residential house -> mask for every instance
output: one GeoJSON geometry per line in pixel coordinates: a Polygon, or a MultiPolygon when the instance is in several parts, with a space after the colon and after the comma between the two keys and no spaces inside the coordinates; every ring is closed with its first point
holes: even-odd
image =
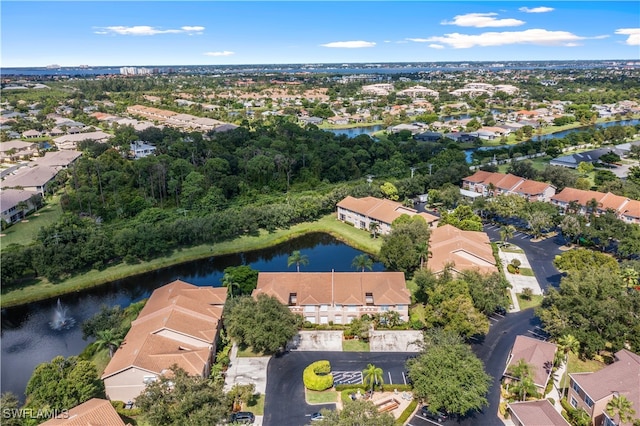
{"type": "Polygon", "coordinates": [[[82,152],[74,150],[65,150],[63,151],[47,151],[43,157],[39,157],[31,163],[29,163],[29,166],[35,165],[44,166],[55,168],[58,170],[67,168],[82,156],[82,152]]]}
{"type": "Polygon", "coordinates": [[[548,399],[509,403],[507,407],[510,414],[510,418],[515,426],[570,426],[570,424],[554,407],[548,399]]]}
{"type": "Polygon", "coordinates": [[[625,155],[625,152],[614,148],[599,148],[601,149],[592,150],[580,153],[577,153],[559,157],[551,160],[549,164],[555,166],[559,166],[576,169],[581,162],[591,163],[593,164],[599,162],[600,157],[611,152],[621,156],[625,155]]]}
{"type": "Polygon", "coordinates": [[[470,176],[463,179],[462,186],[463,189],[480,193],[484,196],[490,197],[503,194],[510,195],[519,195],[531,201],[541,201],[548,202],[555,194],[556,189],[552,184],[525,179],[511,174],[506,174],[484,171],[480,170],[470,176]]]}
{"type": "Polygon", "coordinates": [[[558,207],[565,213],[572,205],[576,206],[578,214],[590,214],[593,207],[596,207],[594,213],[598,215],[602,214],[608,211],[613,211],[619,219],[629,223],[640,223],[640,201],[631,199],[608,192],[604,193],[596,191],[582,190],[567,187],[557,194],[550,198],[550,202],[558,207]]]}
{"type": "Polygon", "coordinates": [[[323,120],[323,118],[319,117],[300,117],[299,121],[306,125],[311,124],[315,125],[319,125],[322,124],[323,120]]]}
{"type": "Polygon", "coordinates": [[[33,192],[20,189],[2,189],[0,192],[0,203],[1,217],[6,223],[11,224],[15,223],[23,219],[26,215],[29,212],[35,208],[32,197],[35,196],[33,192]]]}
{"type": "Polygon", "coordinates": [[[0,161],[5,162],[15,162],[23,159],[27,159],[37,154],[38,152],[38,144],[33,142],[27,142],[19,140],[13,140],[0,143],[0,161]]]}
{"type": "Polygon", "coordinates": [[[403,321],[408,321],[408,307],[412,300],[402,272],[335,272],[286,272],[282,273],[272,272],[259,272],[257,287],[252,294],[255,297],[264,294],[275,297],[282,303],[288,306],[293,313],[303,316],[306,321],[318,324],[327,324],[331,321],[335,324],[344,324],[349,323],[365,314],[370,315],[392,311],[397,311],[403,321]]]}
{"type": "Polygon", "coordinates": [[[574,373],[569,374],[570,381],[567,399],[574,408],[581,408],[589,414],[593,425],[614,426],[631,426],[632,423],[622,423],[618,417],[611,418],[606,412],[607,403],[616,396],[625,396],[631,403],[636,412],[635,418],[640,420],[640,355],[636,354],[625,349],[615,352],[615,362],[596,372],[574,373]]]}
{"type": "Polygon", "coordinates": [[[372,229],[370,224],[376,222],[378,226],[377,233],[384,235],[391,232],[391,225],[394,220],[404,214],[411,216],[420,215],[433,228],[437,225],[438,217],[404,206],[399,202],[371,197],[357,198],[348,196],[337,204],[337,215],[339,220],[353,224],[357,228],[368,230],[372,229]]]}
{"type": "Polygon", "coordinates": [[[557,350],[557,346],[553,343],[522,335],[517,335],[510,353],[507,359],[507,364],[503,376],[508,380],[518,380],[511,375],[511,369],[517,365],[521,359],[533,368],[532,377],[534,383],[540,394],[544,395],[544,391],[551,376],[554,361],[557,350]]]}
{"type": "Polygon", "coordinates": [[[476,270],[484,274],[498,272],[495,259],[488,235],[483,232],[461,230],[451,225],[447,224],[431,230],[429,242],[429,249],[431,253],[427,261],[427,266],[434,274],[440,274],[448,267],[452,273],[459,273],[466,270],[476,270]]]}
{"type": "Polygon", "coordinates": [[[56,176],[58,171],[52,167],[36,165],[32,167],[22,167],[15,172],[5,177],[0,183],[3,190],[7,188],[22,189],[35,193],[41,194],[43,197],[46,193],[49,186],[56,176]]]}
{"type": "Polygon", "coordinates": [[[134,159],[138,159],[146,157],[155,153],[156,147],[143,141],[138,140],[130,144],[130,154],[134,159]]]}
{"type": "Polygon", "coordinates": [[[407,96],[412,98],[421,97],[425,97],[425,96],[437,98],[439,97],[439,92],[435,91],[436,90],[429,89],[420,85],[414,86],[397,92],[397,96],[407,96]]]}
{"type": "Polygon", "coordinates": [[[146,385],[156,380],[172,366],[176,364],[190,374],[208,377],[213,357],[216,351],[216,343],[221,324],[222,313],[227,294],[227,288],[200,287],[177,280],[154,291],[130,329],[121,345],[105,369],[102,377],[104,381],[106,394],[110,400],[133,401],[144,389],[146,385]]]}
{"type": "Polygon", "coordinates": [[[53,141],[57,147],[61,150],[69,149],[73,150],[77,148],[77,143],[82,141],[89,140],[96,142],[102,143],[106,142],[113,136],[109,134],[102,131],[93,131],[95,132],[80,133],[64,135],[57,138],[53,139],[53,141]]]}
{"type": "Polygon", "coordinates": [[[77,406],[62,412],[54,418],[44,422],[40,426],[125,426],[125,424],[116,411],[111,402],[105,399],[93,398],[77,406]]]}
{"type": "Polygon", "coordinates": [[[334,116],[335,117],[331,117],[327,118],[327,122],[331,124],[338,125],[344,125],[349,123],[349,119],[348,117],[334,116]]]}
{"type": "Polygon", "coordinates": [[[436,142],[440,141],[443,137],[442,133],[426,131],[428,132],[425,132],[413,135],[414,140],[418,141],[431,142],[436,142]]]}
{"type": "Polygon", "coordinates": [[[42,133],[36,130],[27,130],[22,133],[22,137],[28,139],[38,138],[42,136],[42,133]]]}

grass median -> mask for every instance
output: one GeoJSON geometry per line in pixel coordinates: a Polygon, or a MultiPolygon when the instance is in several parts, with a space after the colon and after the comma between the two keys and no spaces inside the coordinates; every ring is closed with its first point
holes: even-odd
{"type": "Polygon", "coordinates": [[[0,306],[4,308],[53,298],[68,293],[80,291],[105,284],[113,281],[167,267],[205,258],[268,248],[309,233],[327,233],[354,248],[377,256],[382,242],[381,238],[373,239],[368,231],[357,229],[350,225],[337,220],[334,214],[329,214],[316,221],[303,223],[272,232],[262,231],[256,236],[246,236],[212,245],[203,245],[175,250],[171,255],[132,265],[122,263],[99,271],[93,270],[78,274],[70,278],[55,284],[44,279],[30,280],[4,290],[0,299],[0,306]]]}

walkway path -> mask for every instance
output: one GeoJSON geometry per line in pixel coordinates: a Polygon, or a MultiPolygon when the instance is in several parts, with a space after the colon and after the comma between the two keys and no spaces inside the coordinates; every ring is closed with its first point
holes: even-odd
{"type": "Polygon", "coordinates": [[[525,288],[531,288],[534,295],[542,295],[543,292],[539,283],[535,276],[527,276],[519,274],[513,274],[507,271],[507,266],[515,259],[520,260],[520,268],[532,269],[526,255],[523,250],[512,244],[504,248],[510,251],[505,251],[500,247],[498,253],[505,276],[511,285],[510,294],[512,302],[512,307],[509,312],[516,312],[520,311],[517,295],[517,293],[522,293],[525,288]]]}
{"type": "MultiPolygon", "coordinates": [[[[236,384],[255,384],[256,392],[263,396],[266,394],[267,373],[267,367],[271,357],[238,357],[238,348],[235,343],[230,352],[230,363],[226,373],[225,380],[224,391],[227,392],[236,384]]],[[[261,426],[263,421],[263,416],[256,415],[255,425],[261,426]]]]}

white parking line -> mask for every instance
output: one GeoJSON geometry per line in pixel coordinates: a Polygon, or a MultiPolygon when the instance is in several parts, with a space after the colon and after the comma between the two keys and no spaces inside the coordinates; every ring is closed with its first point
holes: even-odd
{"type": "Polygon", "coordinates": [[[416,413],[415,417],[419,418],[428,422],[434,424],[438,425],[438,423],[427,418],[417,414],[416,413]]]}
{"type": "Polygon", "coordinates": [[[522,239],[526,239],[530,238],[530,236],[526,234],[522,234],[524,235],[520,238],[522,239]]]}
{"type": "Polygon", "coordinates": [[[393,384],[390,372],[388,372],[389,380],[389,384],[393,384]]]}
{"type": "Polygon", "coordinates": [[[406,375],[405,374],[403,370],[402,374],[403,380],[405,385],[407,385],[406,375]]]}

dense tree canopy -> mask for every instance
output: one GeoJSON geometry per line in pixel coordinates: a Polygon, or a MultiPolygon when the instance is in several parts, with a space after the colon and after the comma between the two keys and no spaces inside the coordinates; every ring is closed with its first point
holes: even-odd
{"type": "Polygon", "coordinates": [[[223,424],[228,418],[232,404],[222,390],[222,385],[211,381],[210,379],[197,376],[190,376],[183,370],[174,365],[171,369],[172,375],[162,376],[156,381],[148,385],[143,393],[135,399],[135,403],[142,411],[146,420],[151,424],[161,426],[204,425],[223,424]]]}
{"type": "Polygon", "coordinates": [[[244,296],[230,300],[225,307],[224,323],[229,336],[244,345],[251,346],[255,352],[273,353],[282,348],[296,335],[301,318],[295,315],[284,305],[274,297],[261,294],[255,299],[248,296],[244,296]]]}
{"type": "Polygon", "coordinates": [[[104,386],[97,373],[96,367],[92,362],[79,359],[74,356],[67,358],[58,355],[50,362],[41,364],[36,367],[27,385],[25,392],[27,399],[27,406],[33,408],[68,409],[95,397],[104,397],[104,386]]]}
{"type": "Polygon", "coordinates": [[[458,343],[451,339],[431,339],[431,343],[415,358],[410,359],[407,363],[407,368],[410,376],[413,381],[413,395],[423,400],[434,410],[444,410],[452,414],[464,415],[480,409],[488,404],[486,397],[491,383],[491,378],[484,370],[483,363],[473,354],[468,346],[458,343]]]}
{"type": "Polygon", "coordinates": [[[358,400],[354,401],[349,400],[345,402],[341,410],[320,410],[324,417],[322,420],[312,422],[319,426],[391,426],[395,425],[395,418],[389,413],[380,413],[371,401],[358,400]]]}

